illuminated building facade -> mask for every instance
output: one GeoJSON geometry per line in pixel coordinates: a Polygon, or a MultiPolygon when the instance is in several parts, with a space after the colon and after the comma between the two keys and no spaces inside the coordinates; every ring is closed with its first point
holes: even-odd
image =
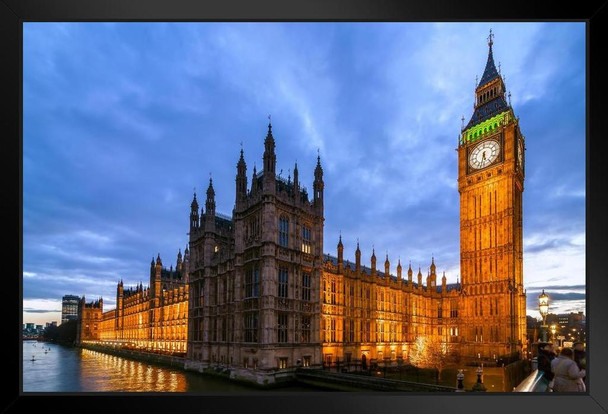
{"type": "Polygon", "coordinates": [[[519,122],[505,96],[506,88],[504,81],[494,64],[492,48],[492,35],[490,32],[488,60],[483,75],[476,88],[474,112],[469,122],[462,130],[458,148],[458,185],[460,196],[460,240],[463,310],[462,352],[467,355],[502,355],[526,351],[526,299],[523,281],[523,242],[522,193],[524,189],[525,153],[525,140],[520,131],[519,122]]]}
{"type": "Polygon", "coordinates": [[[188,248],[182,261],[182,251],[178,252],[176,270],[163,268],[161,259],[158,255],[156,261],[152,260],[150,268],[150,287],[144,287],[142,283],[132,288],[125,289],[122,280],[117,284],[116,308],[106,312],[99,310],[99,332],[93,336],[83,336],[82,340],[98,340],[111,344],[117,344],[123,347],[139,349],[149,351],[178,354],[185,354],[187,342],[188,292],[188,248]]]}
{"type": "Polygon", "coordinates": [[[407,278],[403,277],[403,270],[399,260],[396,275],[391,274],[388,254],[384,263],[384,272],[377,270],[375,251],[371,257],[371,267],[362,266],[360,249],[357,243],[355,264],[343,261],[343,247],[341,237],[337,247],[337,257],[326,255],[321,286],[321,303],[322,315],[321,332],[324,367],[350,370],[375,364],[396,365],[407,362],[411,346],[419,336],[435,342],[450,345],[448,352],[456,357],[458,353],[459,332],[461,320],[458,313],[460,306],[460,284],[448,284],[444,273],[439,286],[437,283],[436,266],[432,257],[424,285],[422,272],[419,268],[414,283],[411,265],[407,268],[407,278]]]}
{"type": "Polygon", "coordinates": [[[101,321],[101,317],[103,310],[103,298],[99,298],[98,300],[87,303],[84,296],[79,300],[78,311],[76,341],[78,343],[85,341],[100,340],[101,321]]]}

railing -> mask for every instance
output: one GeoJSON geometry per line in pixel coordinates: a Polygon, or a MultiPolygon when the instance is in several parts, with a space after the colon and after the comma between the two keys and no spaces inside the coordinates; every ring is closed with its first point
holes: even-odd
{"type": "Polygon", "coordinates": [[[526,378],[516,387],[514,387],[513,392],[548,392],[548,385],[549,381],[545,377],[544,372],[537,369],[533,372],[526,378]]]}
{"type": "Polygon", "coordinates": [[[405,381],[386,379],[346,373],[331,373],[326,371],[304,368],[298,368],[296,371],[296,377],[299,382],[325,386],[339,389],[346,387],[352,389],[360,389],[382,391],[396,391],[417,392],[421,391],[442,392],[455,392],[457,388],[438,385],[427,384],[405,381]]]}

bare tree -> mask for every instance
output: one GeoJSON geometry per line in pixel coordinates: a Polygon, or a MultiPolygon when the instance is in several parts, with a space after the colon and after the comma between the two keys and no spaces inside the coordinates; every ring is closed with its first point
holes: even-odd
{"type": "Polygon", "coordinates": [[[414,343],[410,353],[410,362],[415,366],[422,368],[430,368],[438,370],[438,376],[437,380],[441,381],[441,373],[445,366],[458,357],[452,344],[446,342],[442,342],[439,337],[423,337],[419,336],[414,343]]]}

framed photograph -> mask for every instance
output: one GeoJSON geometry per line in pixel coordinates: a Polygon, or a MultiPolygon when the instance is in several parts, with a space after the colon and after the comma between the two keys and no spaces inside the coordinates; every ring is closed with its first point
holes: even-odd
{"type": "Polygon", "coordinates": [[[276,4],[253,5],[148,4],[146,10],[131,2],[109,5],[62,2],[52,8],[28,1],[5,2],[6,62],[11,62],[15,78],[7,96],[15,121],[7,125],[14,151],[8,165],[19,168],[19,267],[17,307],[20,332],[14,366],[20,381],[2,400],[9,413],[80,401],[101,408],[145,406],[152,411],[205,406],[212,410],[269,409],[376,411],[388,410],[506,412],[533,410],[604,412],[608,402],[601,394],[606,356],[599,351],[604,336],[600,250],[605,246],[606,222],[598,146],[601,72],[596,38],[606,14],[599,4],[582,6],[577,12],[529,10],[523,3],[499,12],[479,12],[480,3],[446,15],[425,7],[355,3],[346,9],[276,4]]]}

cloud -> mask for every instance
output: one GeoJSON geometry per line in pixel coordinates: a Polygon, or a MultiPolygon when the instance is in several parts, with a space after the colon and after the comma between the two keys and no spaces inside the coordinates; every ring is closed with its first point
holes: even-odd
{"type": "MultiPolygon", "coordinates": [[[[269,112],[272,116],[277,155],[277,170],[290,171],[297,159],[301,182],[310,192],[319,148],[325,180],[324,251],[333,253],[341,231],[348,257],[354,259],[355,240],[359,239],[366,264],[373,244],[380,258],[388,251],[392,269],[400,258],[403,266],[427,268],[432,257],[451,283],[459,273],[459,201],[455,150],[462,116],[471,117],[475,74],[481,74],[487,58],[487,22],[468,24],[446,23],[180,23],[168,24],[28,23],[24,26],[23,243],[24,298],[58,298],[69,292],[111,300],[120,277],[130,284],[147,283],[149,259],[159,253],[167,265],[174,263],[178,248],[186,246],[192,189],[196,186],[201,204],[211,171],[216,191],[217,211],[230,214],[234,205],[234,176],[242,140],[250,178],[254,163],[260,172],[269,112]]],[[[585,24],[547,23],[493,23],[495,60],[500,61],[527,146],[524,200],[524,278],[527,286],[584,284],[585,268],[585,24]]]]}
{"type": "Polygon", "coordinates": [[[52,310],[40,309],[24,308],[23,311],[27,313],[48,313],[61,312],[61,310],[52,310]]]}
{"type": "Polygon", "coordinates": [[[584,285],[545,285],[541,287],[527,286],[527,290],[531,292],[540,292],[541,290],[552,291],[576,291],[580,290],[584,291],[587,287],[584,285]]]}

